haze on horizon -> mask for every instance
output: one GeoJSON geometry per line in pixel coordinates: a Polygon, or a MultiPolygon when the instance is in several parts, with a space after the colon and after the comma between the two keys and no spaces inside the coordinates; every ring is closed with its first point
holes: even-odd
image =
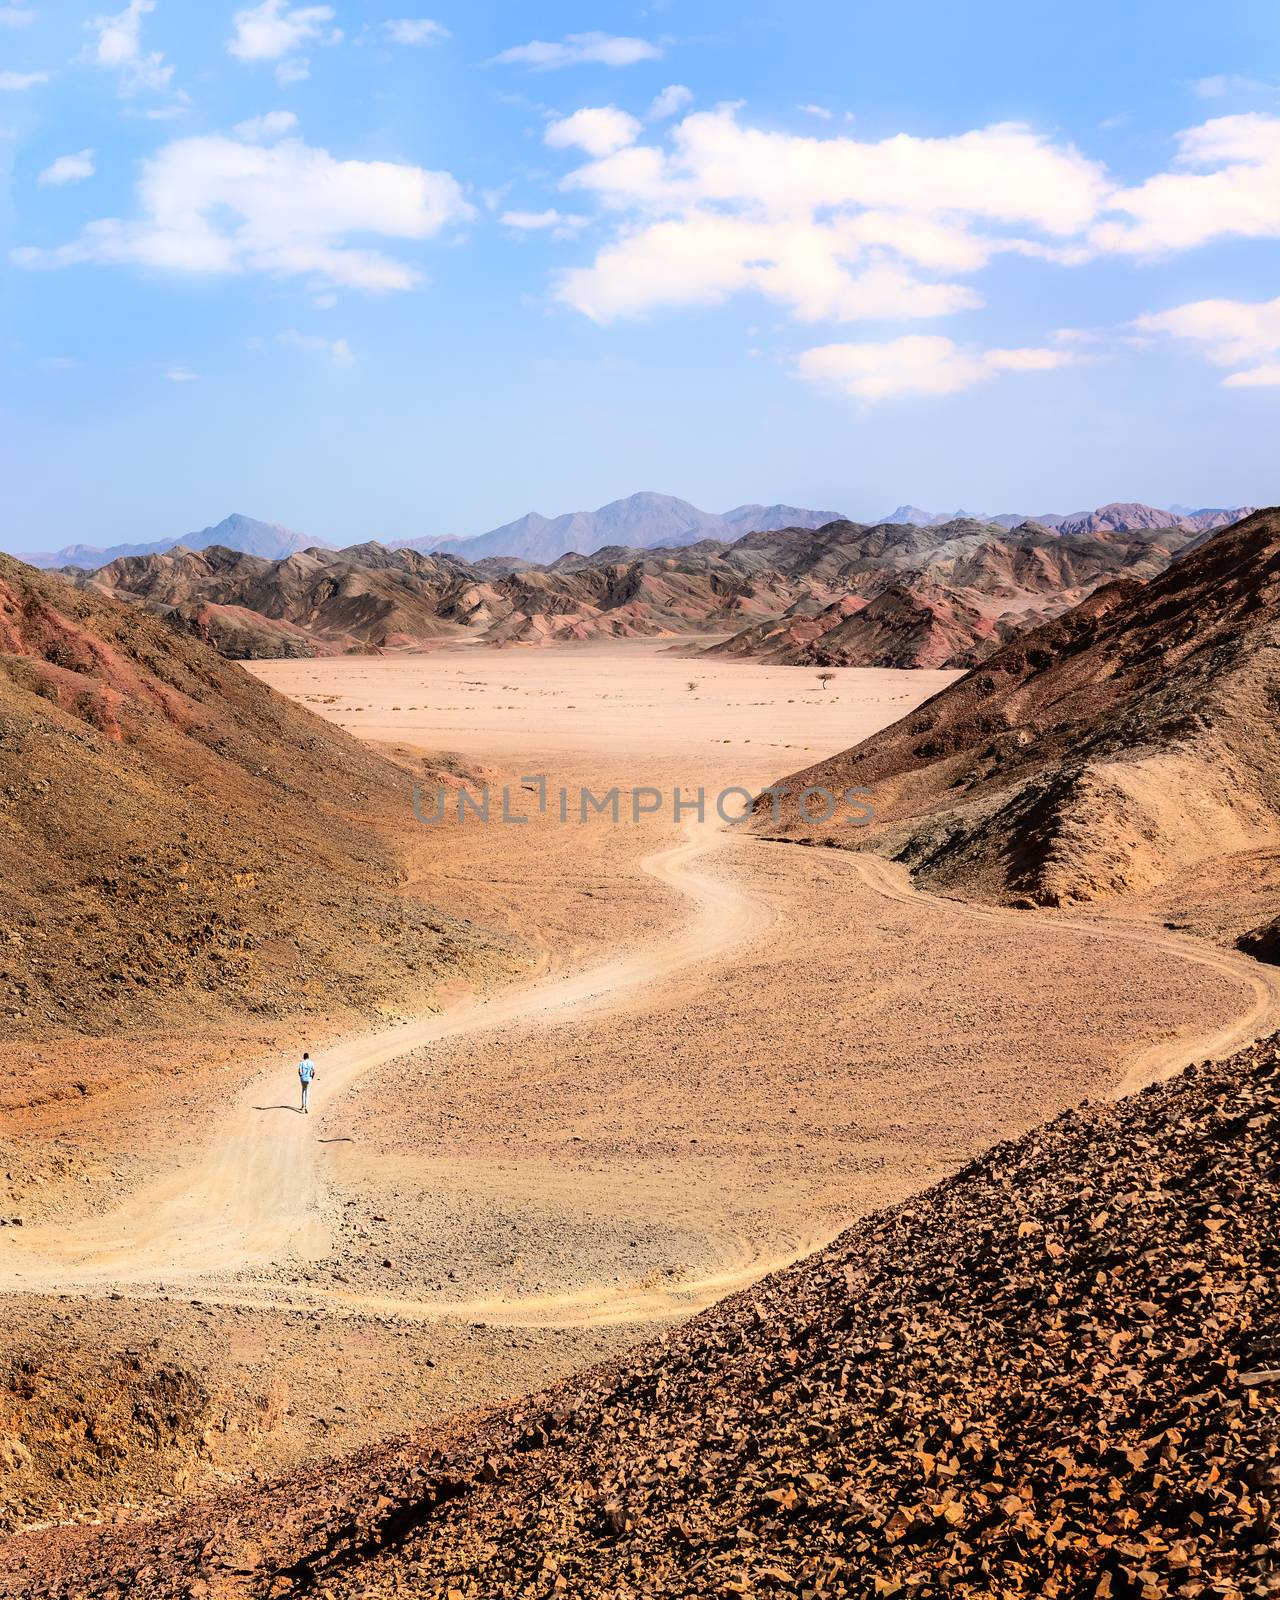
{"type": "Polygon", "coordinates": [[[237,507],[335,542],[479,533],[536,509],[551,517],[651,487],[709,508],[782,501],[876,519],[896,505],[1071,511],[1120,499],[1194,506],[1269,503],[1280,342],[1274,263],[1280,219],[1278,18],[1255,0],[1110,9],[1094,2],[1052,18],[994,3],[871,14],[678,0],[657,10],[551,2],[523,19],[496,5],[213,5],[134,0],[113,11],[53,0],[0,7],[0,173],[5,321],[0,407],[4,545],[18,551],[170,538],[237,507]]]}

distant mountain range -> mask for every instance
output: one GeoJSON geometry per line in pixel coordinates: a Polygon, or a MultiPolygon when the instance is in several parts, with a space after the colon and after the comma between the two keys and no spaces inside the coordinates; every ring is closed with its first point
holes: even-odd
{"type": "Polygon", "coordinates": [[[1029,522],[1067,534],[1114,532],[1132,532],[1177,526],[1205,532],[1232,524],[1257,509],[1250,506],[1227,508],[1192,508],[1177,506],[1164,509],[1137,502],[1113,502],[1093,510],[1066,514],[1049,512],[1033,514],[1019,513],[979,514],[959,510],[952,512],[930,512],[909,504],[901,505],[876,524],[931,526],[960,521],[974,521],[1010,529],[1029,522]]]}
{"type": "Polygon", "coordinates": [[[55,552],[21,556],[29,565],[46,568],[77,567],[96,570],[120,558],[161,554],[181,546],[193,550],[222,546],[270,560],[279,560],[307,548],[333,548],[326,541],[303,535],[277,524],[269,523],[235,512],[218,523],[197,532],[150,543],[98,547],[77,543],[55,552]]]}
{"type": "Polygon", "coordinates": [[[217,546],[121,558],[90,574],[75,573],[79,585],[149,610],[229,656],[248,658],[422,650],[451,639],[521,647],[604,638],[728,636],[712,647],[726,654],[794,665],[969,667],[1026,628],[1053,617],[1116,577],[1150,579],[1205,536],[1186,526],[1068,534],[1028,523],[1013,530],[965,519],[938,525],[864,525],[843,520],[659,547],[608,544],[589,556],[569,552],[544,565],[511,556],[484,556],[471,563],[452,553],[362,544],[339,551],[314,548],[274,561],[217,546]]]}
{"type": "MultiPolygon", "coordinates": [[[[722,513],[707,512],[677,497],[643,491],[594,509],[547,518],[536,511],[475,537],[435,536],[384,542],[384,548],[457,554],[470,563],[498,557],[547,565],[568,554],[590,556],[607,546],[629,549],[682,548],[708,540],[729,544],[749,533],[819,528],[844,519],[843,513],[784,505],[742,504],[722,513]]],[[[1013,528],[1029,522],[1067,534],[1139,531],[1178,526],[1202,533],[1237,521],[1254,508],[1159,508],[1136,502],[1117,502],[1089,511],[1061,514],[931,512],[905,503],[875,524],[926,527],[965,522],[1013,528]]],[[[331,543],[235,512],[222,521],[201,531],[151,543],[96,547],[77,543],[52,553],[22,556],[32,566],[97,570],[123,557],[163,554],[180,546],[192,550],[220,547],[278,561],[305,549],[333,549],[331,543]]]]}
{"type": "Polygon", "coordinates": [[[841,513],[778,505],[743,504],[721,514],[705,512],[680,498],[643,491],[590,511],[578,511],[549,519],[535,512],[482,535],[466,538],[436,537],[401,542],[401,547],[458,554],[472,562],[491,556],[507,556],[547,564],[568,553],[590,555],[605,546],[615,545],[633,548],[682,547],[707,539],[729,542],[752,531],[773,531],[787,527],[816,528],[841,519],[841,513]]]}

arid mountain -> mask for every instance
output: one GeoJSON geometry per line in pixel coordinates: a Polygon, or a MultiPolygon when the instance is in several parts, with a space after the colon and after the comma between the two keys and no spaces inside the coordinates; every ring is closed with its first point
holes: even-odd
{"type": "MultiPolygon", "coordinates": [[[[391,995],[428,988],[437,974],[480,947],[478,938],[414,896],[405,888],[412,777],[338,729],[287,701],[198,641],[150,616],[0,556],[0,862],[6,886],[5,954],[0,960],[0,1032],[11,1044],[163,1024],[165,1031],[215,1018],[376,1007],[391,995]]],[[[57,1075],[66,1094],[76,1077],[64,1065],[57,1075]]]]}
{"type": "Polygon", "coordinates": [[[589,512],[573,512],[549,519],[535,512],[482,535],[470,537],[432,537],[406,542],[409,549],[450,551],[472,563],[488,556],[518,557],[546,564],[569,552],[590,555],[605,546],[622,545],[640,549],[683,546],[708,538],[729,541],[755,529],[789,526],[817,527],[838,517],[838,513],[804,510],[782,505],[771,506],[742,505],[721,515],[706,512],[676,497],[642,491],[589,512]]]}
{"type": "Polygon", "coordinates": [[[1116,575],[1154,576],[1196,535],[1182,529],[1063,537],[1031,524],[1009,531],[968,520],[926,527],[834,521],[820,528],[786,527],[673,547],[606,546],[590,556],[566,552],[548,566],[491,556],[474,566],[452,556],[365,544],[337,552],[313,548],[274,563],[220,548],[124,558],[79,581],[115,598],[142,605],[236,658],[426,649],[443,639],[468,637],[513,646],[613,637],[730,634],[721,652],[791,664],[968,667],[1019,631],[1065,609],[1116,575]]]}
{"type": "Polygon", "coordinates": [[[894,524],[927,526],[952,520],[961,513],[937,512],[929,512],[908,503],[904,503],[882,518],[877,519],[877,524],[894,524]]]}
{"type": "MultiPolygon", "coordinates": [[[[569,552],[590,557],[606,545],[633,549],[680,548],[708,539],[729,543],[755,531],[773,532],[788,528],[815,529],[843,519],[839,513],[784,505],[745,504],[716,515],[677,498],[643,491],[589,512],[570,513],[549,519],[535,512],[478,536],[436,535],[386,542],[384,548],[451,552],[474,566],[489,558],[548,565],[569,552]]],[[[307,549],[332,549],[328,542],[236,513],[199,532],[148,543],[99,547],[79,543],[52,553],[22,556],[32,566],[96,570],[121,558],[165,553],[180,546],[199,551],[214,545],[276,561],[307,549]]],[[[1053,513],[980,515],[963,512],[929,512],[905,503],[876,524],[928,527],[968,520],[1011,529],[1028,521],[1067,532],[1129,532],[1178,525],[1200,532],[1225,526],[1249,513],[1250,507],[1165,511],[1138,503],[1118,503],[1068,516],[1053,513]]]]}
{"type": "Polygon", "coordinates": [[[118,599],[142,604],[174,625],[207,640],[228,656],[245,658],[420,649],[447,638],[478,637],[497,644],[535,644],[605,637],[675,635],[740,628],[744,620],[784,609],[801,589],[767,567],[758,574],[700,553],[627,551],[619,561],[565,559],[549,570],[521,562],[471,567],[452,557],[368,545],[341,552],[308,551],[274,564],[221,549],[122,559],[85,580],[87,586],[118,599]]]}
{"type": "Polygon", "coordinates": [[[810,595],[779,617],[751,625],[710,651],[797,665],[969,668],[1023,630],[1067,610],[1102,583],[1122,574],[1145,579],[1159,574],[1196,535],[1177,527],[1131,534],[1061,535],[1029,523],[1008,532],[984,523],[965,521],[932,526],[835,524],[806,540],[780,541],[761,534],[739,542],[734,550],[751,551],[796,577],[840,587],[844,592],[823,608],[810,595]]]}
{"type": "Polygon", "coordinates": [[[1276,1142],[1280,1105],[1280,1055],[1275,1037],[1220,1065],[1204,1065],[1140,1096],[1083,1107],[990,1152],[927,1193],[859,1222],[825,1250],[731,1298],[637,1352],[497,1413],[192,1505],[172,1519],[111,1530],[46,1529],[0,1545],[0,1595],[47,1599],[322,1596],[326,1600],[528,1596],[915,1596],[922,1600],[1204,1600],[1274,1593],[1274,1518],[1280,1490],[1276,1142]]]}
{"type": "Polygon", "coordinates": [[[834,521],[842,520],[840,513],[831,511],[813,511],[782,504],[767,506],[756,504],[744,504],[721,514],[720,519],[726,526],[732,539],[754,531],[772,531],[792,527],[816,529],[834,521]]]}
{"type": "Polygon", "coordinates": [[[74,567],[86,570],[95,570],[120,558],[164,553],[180,546],[199,551],[215,544],[268,559],[281,559],[309,547],[327,548],[326,542],[308,537],[276,524],[267,523],[235,512],[217,524],[198,532],[147,544],[127,544],[104,548],[80,544],[67,547],[52,554],[24,557],[28,564],[46,568],[74,567]]]}
{"type": "Polygon", "coordinates": [[[496,643],[535,643],[604,637],[678,635],[738,628],[744,619],[766,615],[791,602],[795,586],[773,571],[754,577],[696,556],[646,552],[636,559],[555,570],[532,569],[512,574],[493,586],[500,603],[508,607],[507,616],[488,627],[486,637],[496,643]]]}
{"type": "Polygon", "coordinates": [[[1093,511],[1072,514],[1065,517],[1057,524],[1058,532],[1065,534],[1123,532],[1166,527],[1177,521],[1171,512],[1139,503],[1110,503],[1093,511]]]}
{"type": "Polygon", "coordinates": [[[810,602],[799,602],[781,617],[749,626],[704,653],[733,655],[792,665],[916,668],[962,668],[971,666],[1018,631],[957,595],[923,582],[911,586],[896,584],[882,590],[869,600],[860,594],[849,594],[819,610],[810,602]]]}
{"type": "MultiPolygon", "coordinates": [[[[1064,616],[1022,635],[903,720],[867,741],[788,780],[794,790],[809,784],[874,791],[875,823],[825,831],[822,842],[891,853],[931,884],[1004,901],[1055,905],[1155,887],[1182,869],[1280,843],[1280,751],[1275,740],[1275,661],[1280,642],[1280,512],[1268,509],[1218,533],[1145,585],[1127,580],[1105,585],[1064,616]]],[[[788,801],[778,822],[763,813],[753,825],[770,835],[815,837],[788,801]]]]}
{"type": "Polygon", "coordinates": [[[1199,532],[1227,526],[1253,512],[1254,507],[1188,509],[1184,507],[1173,507],[1167,510],[1136,502],[1114,502],[1094,510],[1066,514],[1045,512],[1029,515],[1025,513],[974,514],[965,512],[943,513],[930,512],[909,504],[901,506],[880,521],[884,523],[908,523],[922,527],[968,518],[1010,529],[1029,521],[1070,534],[1109,532],[1136,532],[1141,530],[1180,526],[1199,532]]]}
{"type": "Polygon", "coordinates": [[[170,622],[214,644],[221,653],[240,659],[415,647],[461,631],[469,608],[484,603],[473,572],[451,558],[430,556],[407,550],[392,552],[373,544],[338,553],[313,548],[274,562],[216,546],[198,553],[181,547],[163,554],[122,559],[91,575],[88,586],[119,599],[140,601],[170,622]]]}
{"type": "Polygon", "coordinates": [[[1192,528],[1199,532],[1212,531],[1241,520],[1256,508],[1243,506],[1234,508],[1208,508],[1192,509],[1180,508],[1176,510],[1181,525],[1192,528]]]}

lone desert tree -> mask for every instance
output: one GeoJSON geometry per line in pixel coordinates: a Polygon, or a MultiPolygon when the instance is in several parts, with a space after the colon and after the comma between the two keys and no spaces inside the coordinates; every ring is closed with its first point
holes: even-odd
{"type": "Polygon", "coordinates": [[[819,672],[817,676],[820,686],[825,688],[835,679],[836,673],[832,670],[826,669],[819,672]]]}

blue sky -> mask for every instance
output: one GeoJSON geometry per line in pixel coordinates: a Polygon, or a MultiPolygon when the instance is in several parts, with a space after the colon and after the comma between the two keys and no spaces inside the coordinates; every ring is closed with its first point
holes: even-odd
{"type": "Polygon", "coordinates": [[[778,500],[877,517],[906,497],[927,507],[1064,512],[1118,497],[1191,504],[1273,503],[1280,390],[1280,12],[1266,0],[1033,6],[984,0],[892,6],[675,0],[650,6],[334,0],[328,5],[0,0],[0,542],[16,550],[174,536],[240,509],[335,541],[479,532],[534,507],[552,515],[649,487],[713,508],[778,500]]]}

